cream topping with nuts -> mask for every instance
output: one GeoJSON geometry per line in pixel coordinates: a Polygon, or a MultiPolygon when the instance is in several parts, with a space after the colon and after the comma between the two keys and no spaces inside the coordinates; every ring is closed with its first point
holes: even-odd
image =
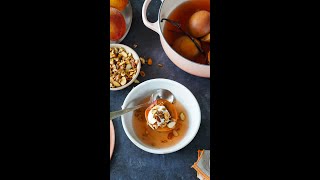
{"type": "Polygon", "coordinates": [[[153,129],[158,129],[156,128],[162,127],[162,128],[167,126],[170,128],[174,128],[175,124],[176,123],[172,121],[171,118],[170,114],[166,107],[162,105],[156,105],[149,111],[148,116],[147,122],[149,126],[153,129]]]}

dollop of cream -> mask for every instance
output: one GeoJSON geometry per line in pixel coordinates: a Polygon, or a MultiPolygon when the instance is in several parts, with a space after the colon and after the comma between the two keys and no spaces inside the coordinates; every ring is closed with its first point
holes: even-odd
{"type": "Polygon", "coordinates": [[[166,127],[171,121],[171,117],[169,112],[165,106],[161,105],[156,105],[149,111],[148,115],[148,119],[147,120],[148,124],[152,129],[156,129],[160,127],[166,127]]]}

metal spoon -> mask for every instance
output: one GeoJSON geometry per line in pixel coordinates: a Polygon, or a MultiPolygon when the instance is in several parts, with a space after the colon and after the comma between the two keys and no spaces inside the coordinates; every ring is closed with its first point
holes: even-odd
{"type": "Polygon", "coordinates": [[[110,118],[111,120],[116,118],[122,115],[132,111],[149,105],[153,102],[158,99],[164,99],[170,102],[171,103],[173,103],[175,99],[173,94],[168,90],[164,89],[158,89],[151,95],[150,100],[146,103],[135,106],[131,108],[127,108],[122,110],[111,112],[110,113],[110,118]]]}

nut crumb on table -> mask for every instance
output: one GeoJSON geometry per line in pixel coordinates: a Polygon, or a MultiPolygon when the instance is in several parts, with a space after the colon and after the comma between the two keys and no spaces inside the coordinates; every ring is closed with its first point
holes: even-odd
{"type": "Polygon", "coordinates": [[[145,77],[145,72],[144,71],[140,71],[140,75],[143,77],[145,77]]]}
{"type": "Polygon", "coordinates": [[[152,65],[152,59],[150,58],[148,58],[148,62],[147,60],[148,65],[152,65]]]}
{"type": "Polygon", "coordinates": [[[142,64],[145,64],[145,59],[142,57],[139,58],[142,64]]]}

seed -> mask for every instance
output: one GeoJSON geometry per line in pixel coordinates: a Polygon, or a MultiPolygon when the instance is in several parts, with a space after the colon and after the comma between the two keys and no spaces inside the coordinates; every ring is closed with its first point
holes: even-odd
{"type": "Polygon", "coordinates": [[[175,130],[173,130],[173,135],[176,137],[179,135],[177,131],[175,130]]]}
{"type": "Polygon", "coordinates": [[[180,118],[182,121],[185,120],[185,116],[183,112],[180,113],[180,118]]]}
{"type": "Polygon", "coordinates": [[[162,64],[158,64],[159,67],[163,67],[163,65],[162,64]]]}
{"type": "Polygon", "coordinates": [[[152,65],[152,59],[150,58],[148,58],[148,62],[147,60],[148,65],[152,65]]]}
{"type": "Polygon", "coordinates": [[[145,77],[145,75],[144,71],[140,71],[140,75],[143,77],[145,77]]]}

